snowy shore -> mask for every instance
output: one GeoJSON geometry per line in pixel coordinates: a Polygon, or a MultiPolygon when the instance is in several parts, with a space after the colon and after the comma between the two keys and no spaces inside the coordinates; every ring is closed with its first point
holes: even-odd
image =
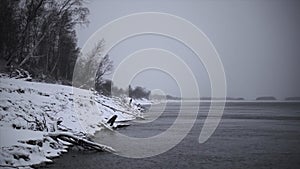
{"type": "Polygon", "coordinates": [[[28,82],[18,79],[12,79],[5,77],[0,77],[0,91],[1,95],[0,102],[0,145],[1,149],[0,156],[0,167],[15,168],[29,168],[33,165],[37,165],[46,162],[51,162],[51,157],[56,157],[67,151],[69,143],[58,139],[54,139],[49,136],[49,133],[65,132],[82,137],[91,137],[98,131],[105,128],[103,124],[113,115],[118,115],[117,122],[124,121],[128,121],[143,116],[137,104],[149,104],[150,102],[146,100],[134,100],[130,106],[129,102],[129,98],[112,98],[99,95],[92,91],[75,88],[69,86],[32,82],[28,82]]]}

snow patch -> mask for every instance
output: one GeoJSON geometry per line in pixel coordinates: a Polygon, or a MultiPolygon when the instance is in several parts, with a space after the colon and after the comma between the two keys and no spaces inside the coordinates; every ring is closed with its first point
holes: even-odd
{"type": "Polygon", "coordinates": [[[102,129],[107,120],[114,115],[118,116],[117,121],[127,121],[143,116],[138,105],[147,102],[146,100],[136,101],[134,100],[131,105],[128,103],[129,98],[112,98],[99,95],[92,91],[75,88],[70,86],[66,86],[54,84],[49,84],[34,82],[29,82],[22,80],[9,78],[5,76],[0,76],[0,91],[1,95],[0,102],[0,145],[1,149],[0,158],[0,166],[5,167],[26,167],[46,162],[51,162],[50,158],[59,156],[62,153],[67,151],[68,143],[59,139],[55,140],[48,136],[48,133],[62,132],[62,131],[76,135],[85,136],[91,136],[102,129]]]}

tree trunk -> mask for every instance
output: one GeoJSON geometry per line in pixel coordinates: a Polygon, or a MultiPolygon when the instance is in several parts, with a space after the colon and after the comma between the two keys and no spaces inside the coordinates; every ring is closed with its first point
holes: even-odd
{"type": "Polygon", "coordinates": [[[111,147],[96,143],[83,138],[78,137],[72,134],[73,133],[63,132],[55,132],[53,133],[48,133],[47,135],[56,140],[58,139],[58,138],[62,140],[70,143],[75,145],[79,145],[88,148],[100,151],[113,152],[115,152],[116,151],[112,148],[111,147]]]}

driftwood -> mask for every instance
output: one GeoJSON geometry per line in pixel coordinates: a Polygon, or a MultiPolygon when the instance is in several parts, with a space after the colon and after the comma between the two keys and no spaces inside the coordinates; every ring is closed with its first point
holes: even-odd
{"type": "Polygon", "coordinates": [[[116,115],[114,115],[106,122],[110,124],[110,126],[113,126],[114,122],[115,122],[118,116],[116,115]]]}
{"type": "Polygon", "coordinates": [[[90,141],[86,139],[76,136],[74,134],[67,132],[56,132],[50,133],[52,132],[48,133],[47,132],[47,137],[48,136],[56,140],[59,139],[66,142],[70,143],[74,145],[79,145],[88,149],[93,149],[98,151],[115,152],[115,150],[111,147],[96,143],[92,141],[90,141]]]}

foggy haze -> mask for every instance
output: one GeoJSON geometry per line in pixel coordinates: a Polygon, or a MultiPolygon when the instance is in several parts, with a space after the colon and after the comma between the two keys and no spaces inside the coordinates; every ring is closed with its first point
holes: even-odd
{"type": "MultiPolygon", "coordinates": [[[[222,0],[206,1],[191,1],[167,0],[163,1],[155,0],[151,1],[141,0],[124,1],[120,0],[95,0],[89,2],[88,6],[91,13],[89,17],[90,23],[88,28],[78,28],[78,37],[79,45],[81,48],[91,35],[101,27],[111,21],[123,16],[138,12],[160,12],[169,13],[183,18],[194,24],[206,34],[217,50],[222,61],[225,71],[227,83],[227,95],[233,97],[243,97],[247,99],[254,99],[260,96],[274,96],[280,99],[290,96],[300,96],[300,80],[298,76],[300,59],[299,55],[300,33],[300,14],[299,9],[300,5],[300,1],[282,0],[268,0],[264,1],[236,0],[220,1],[222,0]]],[[[147,48],[160,48],[168,50],[174,53],[183,59],[193,72],[197,79],[201,96],[210,96],[210,82],[206,71],[203,65],[189,49],[179,42],[173,39],[156,35],[144,35],[128,39],[115,46],[109,53],[115,67],[127,56],[137,50],[147,48]]],[[[149,89],[160,89],[168,94],[179,96],[180,94],[176,81],[163,72],[155,70],[151,70],[139,73],[132,82],[133,86],[143,86],[149,89]]]]}

